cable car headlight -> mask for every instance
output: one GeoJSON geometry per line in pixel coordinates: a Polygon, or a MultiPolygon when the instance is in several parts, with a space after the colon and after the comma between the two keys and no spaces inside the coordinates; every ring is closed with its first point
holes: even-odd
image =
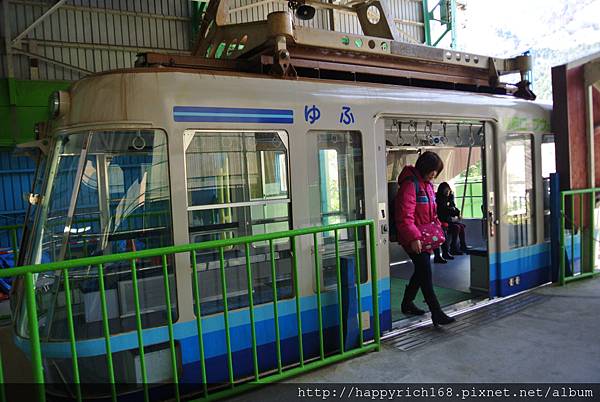
{"type": "Polygon", "coordinates": [[[49,111],[51,119],[60,117],[62,115],[68,113],[70,106],[70,94],[66,91],[55,91],[50,95],[49,100],[49,111]]]}

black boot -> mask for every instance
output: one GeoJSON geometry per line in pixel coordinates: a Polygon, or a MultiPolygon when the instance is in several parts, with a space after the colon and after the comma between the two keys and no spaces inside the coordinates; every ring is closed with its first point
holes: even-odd
{"type": "Polygon", "coordinates": [[[457,255],[464,255],[464,253],[457,248],[452,248],[450,251],[451,254],[456,256],[457,255]]]}
{"type": "Polygon", "coordinates": [[[442,310],[438,300],[433,290],[430,294],[426,292],[427,294],[425,300],[428,305],[431,312],[431,316],[434,326],[444,325],[449,324],[455,321],[455,319],[446,315],[442,310]]]}
{"type": "Polygon", "coordinates": [[[441,256],[440,249],[441,248],[436,248],[434,251],[434,263],[438,263],[445,264],[447,263],[447,260],[441,256]]]}
{"type": "Polygon", "coordinates": [[[450,253],[456,256],[459,255],[463,255],[463,251],[462,253],[459,248],[459,243],[457,237],[458,237],[457,234],[453,234],[452,240],[450,246],[450,253]]]}
{"type": "Polygon", "coordinates": [[[442,251],[442,257],[447,260],[453,260],[454,258],[454,257],[447,249],[446,251],[442,251]]]}
{"type": "MultiPolygon", "coordinates": [[[[434,259],[434,263],[445,264],[448,262],[446,259],[441,256],[435,256],[434,259]]],[[[453,260],[453,257],[452,258],[453,260]]]]}
{"type": "Polygon", "coordinates": [[[417,307],[414,303],[415,302],[409,302],[405,303],[403,302],[401,306],[401,310],[403,314],[408,315],[415,315],[419,316],[425,314],[425,311],[417,307]]]}
{"type": "Polygon", "coordinates": [[[432,320],[434,326],[445,325],[452,323],[456,321],[456,319],[445,314],[441,309],[434,310],[431,312],[431,316],[432,320]]]}
{"type": "Polygon", "coordinates": [[[467,251],[469,248],[466,243],[466,238],[464,229],[459,232],[460,245],[460,249],[463,253],[467,253],[467,251]]]}
{"type": "Polygon", "coordinates": [[[445,243],[441,245],[442,255],[443,258],[447,260],[453,260],[454,258],[449,252],[447,242],[445,242],[445,243]]]}
{"type": "Polygon", "coordinates": [[[404,296],[401,305],[401,310],[403,314],[410,315],[424,315],[426,312],[416,306],[413,301],[419,288],[413,289],[406,285],[404,296]]]}

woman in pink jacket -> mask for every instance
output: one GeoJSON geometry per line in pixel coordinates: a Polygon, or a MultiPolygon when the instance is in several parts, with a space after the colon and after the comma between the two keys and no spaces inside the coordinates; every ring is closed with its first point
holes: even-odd
{"type": "Polygon", "coordinates": [[[401,306],[402,313],[409,315],[423,315],[425,312],[417,307],[413,302],[420,287],[420,289],[431,312],[432,320],[435,326],[448,324],[456,320],[446,315],[442,310],[434,291],[432,282],[431,257],[432,249],[426,250],[422,242],[423,236],[419,227],[433,223],[439,225],[441,231],[441,224],[436,213],[435,193],[431,181],[439,175],[444,166],[442,160],[436,153],[428,151],[420,155],[414,166],[406,166],[398,178],[399,187],[395,200],[395,222],[397,230],[399,243],[405,248],[414,265],[414,272],[405,291],[401,306]]]}

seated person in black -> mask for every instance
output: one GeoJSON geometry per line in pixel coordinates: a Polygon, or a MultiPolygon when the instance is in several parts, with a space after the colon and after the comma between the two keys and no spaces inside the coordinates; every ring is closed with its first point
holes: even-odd
{"type": "Polygon", "coordinates": [[[446,229],[447,235],[446,243],[441,246],[442,252],[442,256],[440,256],[440,250],[436,248],[434,262],[441,263],[445,263],[447,259],[453,259],[453,255],[461,255],[467,250],[465,235],[465,225],[460,222],[461,215],[459,210],[456,206],[454,200],[454,195],[448,183],[443,181],[438,187],[436,194],[437,213],[439,218],[443,225],[447,225],[446,229]],[[460,247],[458,241],[458,240],[460,240],[460,247]]]}

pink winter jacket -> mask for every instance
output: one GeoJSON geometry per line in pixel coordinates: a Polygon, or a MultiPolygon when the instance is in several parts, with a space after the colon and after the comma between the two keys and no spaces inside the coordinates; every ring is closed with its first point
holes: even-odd
{"type": "Polygon", "coordinates": [[[434,222],[441,226],[436,211],[435,193],[432,184],[423,180],[418,171],[412,166],[405,166],[398,178],[399,187],[395,199],[395,214],[394,218],[397,230],[398,242],[410,253],[410,243],[415,240],[421,240],[421,232],[416,226],[434,222]],[[415,189],[415,183],[413,177],[417,177],[417,182],[418,190],[415,189]]]}

